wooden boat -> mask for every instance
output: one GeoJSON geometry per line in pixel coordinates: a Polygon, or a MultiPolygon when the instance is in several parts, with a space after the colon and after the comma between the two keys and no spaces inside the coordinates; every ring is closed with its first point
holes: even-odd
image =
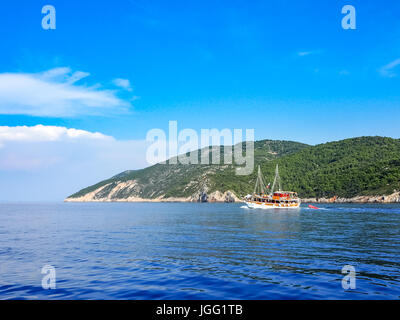
{"type": "Polygon", "coordinates": [[[265,187],[264,177],[261,172],[260,166],[258,166],[258,174],[256,183],[253,194],[245,197],[245,202],[248,207],[254,209],[296,209],[300,207],[301,202],[296,192],[290,191],[281,191],[281,185],[279,173],[279,168],[277,164],[276,168],[274,181],[270,192],[268,194],[266,189],[269,189],[269,183],[267,187],[265,187]],[[279,185],[278,191],[274,191],[274,189],[277,184],[279,185]]]}

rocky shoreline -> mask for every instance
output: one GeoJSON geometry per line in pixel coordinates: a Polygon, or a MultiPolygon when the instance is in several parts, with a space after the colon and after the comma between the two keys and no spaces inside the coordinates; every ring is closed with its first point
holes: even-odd
{"type": "Polygon", "coordinates": [[[302,199],[302,202],[307,203],[400,203],[400,192],[397,191],[389,195],[367,196],[358,196],[351,198],[342,198],[338,197],[332,201],[332,198],[308,198],[302,199]]]}
{"type": "MultiPolygon", "coordinates": [[[[165,198],[161,197],[153,199],[149,199],[134,197],[130,197],[121,199],[111,198],[99,198],[86,196],[75,198],[68,198],[63,201],[68,202],[167,202],[184,202],[207,203],[226,203],[243,202],[243,200],[239,198],[231,191],[227,191],[223,193],[219,191],[216,191],[210,194],[202,193],[197,195],[185,198],[180,197],[172,198],[165,198]]],[[[358,196],[351,198],[336,198],[333,202],[332,198],[303,198],[300,200],[304,203],[400,203],[400,192],[395,192],[389,195],[369,196],[358,196]]]]}
{"type": "Polygon", "coordinates": [[[129,197],[120,199],[111,197],[96,197],[96,193],[89,193],[85,196],[73,198],[66,198],[63,202],[181,202],[214,203],[218,202],[223,203],[244,202],[239,198],[231,191],[222,192],[218,191],[218,190],[209,194],[205,192],[200,193],[186,198],[182,197],[169,197],[171,198],[159,197],[154,199],[150,199],[135,197],[129,197]]]}

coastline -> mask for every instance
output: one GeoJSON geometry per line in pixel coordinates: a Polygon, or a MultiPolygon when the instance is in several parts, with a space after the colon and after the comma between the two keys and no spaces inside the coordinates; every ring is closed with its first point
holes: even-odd
{"type": "MultiPolygon", "coordinates": [[[[217,191],[211,195],[209,200],[205,201],[200,201],[194,197],[190,197],[186,198],[180,197],[163,198],[161,197],[153,199],[140,198],[136,197],[130,197],[122,199],[104,198],[97,198],[82,196],[84,197],[72,198],[66,198],[63,202],[131,202],[154,203],[179,203],[177,202],[187,203],[191,202],[196,203],[243,203],[244,201],[236,196],[232,196],[232,192],[229,192],[229,199],[226,193],[222,193],[217,191]]],[[[400,203],[400,192],[395,192],[389,195],[367,196],[358,196],[351,198],[337,198],[333,201],[329,198],[302,198],[301,203],[356,203],[360,204],[377,203],[400,203]]]]}
{"type": "Polygon", "coordinates": [[[162,196],[153,199],[136,197],[130,197],[118,199],[111,197],[104,197],[102,198],[96,197],[96,191],[87,194],[83,196],[75,198],[66,198],[63,202],[184,202],[207,203],[223,203],[244,202],[239,198],[231,191],[221,192],[217,190],[209,194],[205,193],[201,193],[193,195],[189,197],[170,197],[166,198],[162,196]]]}
{"type": "Polygon", "coordinates": [[[350,198],[342,198],[338,197],[333,201],[329,198],[306,198],[302,199],[302,202],[307,203],[400,203],[400,192],[397,191],[389,195],[379,195],[361,196],[357,196],[350,198]]]}

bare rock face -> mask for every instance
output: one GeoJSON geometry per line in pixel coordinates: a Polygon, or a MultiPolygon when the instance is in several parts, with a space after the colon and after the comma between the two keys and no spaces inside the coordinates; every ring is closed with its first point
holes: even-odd
{"type": "Polygon", "coordinates": [[[227,191],[223,193],[219,191],[214,191],[216,192],[211,193],[209,197],[210,198],[209,202],[230,202],[228,203],[235,202],[239,202],[241,201],[233,192],[229,191],[227,191]]]}
{"type": "Polygon", "coordinates": [[[208,196],[206,192],[201,192],[198,197],[198,201],[196,202],[208,202],[208,196]]]}
{"type": "Polygon", "coordinates": [[[202,203],[207,202],[235,202],[242,201],[231,191],[227,191],[223,193],[219,191],[215,191],[209,194],[208,192],[207,186],[203,186],[202,190],[186,198],[182,197],[165,197],[165,195],[161,195],[155,198],[144,198],[140,197],[137,191],[138,185],[135,180],[123,181],[125,182],[109,183],[104,185],[80,197],[68,198],[64,201],[69,202],[198,202],[202,203]]]}
{"type": "Polygon", "coordinates": [[[236,198],[237,198],[234,194],[229,191],[228,191],[224,194],[226,194],[225,197],[225,202],[236,202],[236,198]]]}
{"type": "Polygon", "coordinates": [[[225,202],[229,203],[238,202],[242,201],[232,192],[231,191],[227,191],[223,193],[217,190],[211,193],[207,193],[207,191],[203,191],[193,195],[190,199],[189,201],[192,202],[225,202]]]}
{"type": "Polygon", "coordinates": [[[400,202],[400,192],[395,190],[392,194],[388,195],[366,196],[358,196],[351,198],[338,198],[333,202],[330,200],[332,199],[324,198],[314,198],[302,199],[302,202],[311,203],[398,203],[400,202]]]}
{"type": "Polygon", "coordinates": [[[395,202],[399,203],[400,201],[400,192],[397,191],[392,194],[388,196],[384,196],[384,201],[387,202],[395,202]]]}

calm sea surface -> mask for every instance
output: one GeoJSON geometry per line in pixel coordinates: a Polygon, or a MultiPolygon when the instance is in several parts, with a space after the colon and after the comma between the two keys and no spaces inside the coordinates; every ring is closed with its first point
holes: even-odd
{"type": "Polygon", "coordinates": [[[305,207],[295,211],[269,211],[244,209],[241,204],[141,203],[49,203],[45,204],[0,204],[0,299],[400,299],[400,205],[320,205],[325,210],[312,210],[305,207]],[[356,270],[356,289],[343,290],[341,269],[345,265],[352,265],[356,270]],[[54,266],[56,271],[56,289],[46,291],[42,287],[42,268],[46,265],[54,266]]]}

